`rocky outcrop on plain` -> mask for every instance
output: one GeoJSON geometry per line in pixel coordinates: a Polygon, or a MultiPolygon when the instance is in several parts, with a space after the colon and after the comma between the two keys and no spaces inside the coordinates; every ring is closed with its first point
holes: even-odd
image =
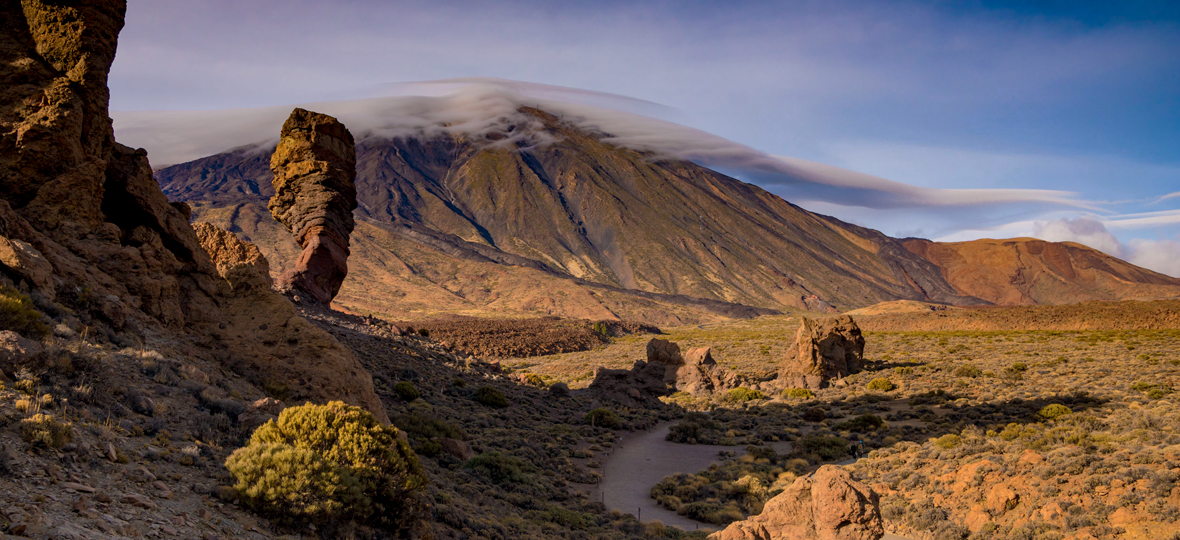
{"type": "Polygon", "coordinates": [[[866,485],[852,479],[848,472],[837,466],[825,465],[809,476],[799,478],[782,493],[768,500],[761,514],[731,524],[723,530],[709,536],[709,540],[879,540],[885,533],[880,511],[878,494],[866,485]]]}
{"type": "Polygon", "coordinates": [[[243,368],[255,375],[255,384],[287,388],[292,397],[342,399],[366,407],[380,418],[387,418],[367,373],[335,339],[296,315],[289,301],[270,290],[264,259],[230,234],[206,230],[202,239],[189,223],[191,212],[186,203],[169,203],[155,179],[145,151],[116,144],[108,111],[107,77],[127,7],[123,0],[98,0],[80,3],[0,2],[0,178],[0,283],[26,291],[39,309],[68,315],[90,330],[91,339],[127,346],[150,339],[174,339],[193,344],[185,354],[243,368]],[[219,257],[215,265],[202,241],[219,257]]]}
{"type": "Polygon", "coordinates": [[[691,348],[682,353],[678,343],[653,337],[646,346],[647,361],[636,361],[630,370],[599,368],[595,371],[595,377],[589,388],[606,398],[621,402],[642,401],[678,391],[696,395],[707,394],[736,388],[743,383],[743,378],[719,365],[713,358],[711,347],[691,348]]]}
{"type": "Polygon", "coordinates": [[[850,316],[845,315],[831,318],[817,319],[802,318],[794,343],[787,353],[779,373],[779,382],[788,387],[818,389],[827,386],[830,380],[839,379],[862,370],[865,341],[860,329],[850,316]]]}
{"type": "Polygon", "coordinates": [[[742,384],[741,378],[736,374],[719,365],[712,357],[712,349],[708,347],[690,348],[685,355],[684,365],[680,366],[676,371],[674,385],[676,390],[696,395],[712,393],[736,388],[742,384]]]}
{"type": "Polygon", "coordinates": [[[274,218],[285,226],[303,249],[294,267],[279,278],[279,288],[305,294],[322,305],[328,305],[338,293],[348,271],[349,237],[355,225],[352,212],[357,207],[355,179],[356,175],[356,151],[353,137],[344,125],[331,116],[296,108],[282,127],[281,138],[271,158],[274,194],[268,205],[274,218]]]}

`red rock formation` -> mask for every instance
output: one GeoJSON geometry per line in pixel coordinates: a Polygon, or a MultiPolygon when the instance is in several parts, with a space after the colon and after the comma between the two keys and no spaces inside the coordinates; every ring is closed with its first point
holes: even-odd
{"type": "Polygon", "coordinates": [[[345,127],[333,117],[296,108],[282,127],[280,142],[270,160],[275,194],[268,205],[272,215],[290,231],[303,249],[294,268],[279,278],[279,288],[304,292],[320,304],[328,305],[338,292],[347,272],[347,259],[349,255],[349,236],[354,226],[352,212],[356,207],[356,152],[353,137],[345,127]]]}
{"type": "Polygon", "coordinates": [[[883,522],[880,514],[878,494],[867,486],[852,479],[848,472],[838,466],[824,465],[812,475],[797,479],[787,490],[767,501],[761,514],[731,524],[725,529],[709,536],[709,540],[879,540],[884,534],[883,522]]]}
{"type": "Polygon", "coordinates": [[[53,1],[0,2],[0,284],[23,287],[39,307],[55,302],[67,307],[102,340],[128,339],[127,334],[186,334],[199,344],[186,352],[195,357],[244,361],[269,383],[288,387],[292,398],[322,401],[339,398],[367,408],[379,418],[387,418],[368,375],[352,355],[332,337],[296,315],[289,301],[270,290],[264,262],[229,233],[206,232],[204,239],[219,258],[216,267],[190,223],[188,206],[169,203],[154,178],[145,152],[116,144],[108,112],[107,77],[127,8],[124,0],[53,1]]]}
{"type": "Polygon", "coordinates": [[[829,380],[841,378],[860,371],[863,367],[863,353],[865,341],[859,328],[850,316],[844,315],[838,317],[819,319],[803,318],[796,334],[796,341],[788,351],[780,370],[779,380],[788,387],[817,389],[827,385],[829,380]]]}

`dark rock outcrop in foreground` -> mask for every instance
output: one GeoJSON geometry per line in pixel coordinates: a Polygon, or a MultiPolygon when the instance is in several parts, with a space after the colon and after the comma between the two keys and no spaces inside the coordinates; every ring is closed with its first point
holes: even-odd
{"type": "Polygon", "coordinates": [[[326,307],[337,294],[348,272],[349,237],[355,225],[352,211],[357,207],[355,182],[356,172],[356,151],[353,137],[344,125],[331,116],[296,108],[282,127],[281,138],[271,158],[274,194],[268,205],[272,215],[290,231],[303,249],[294,268],[280,276],[278,285],[280,289],[304,292],[326,307]]]}
{"type": "Polygon", "coordinates": [[[878,540],[885,534],[879,507],[879,496],[869,487],[852,479],[848,472],[838,466],[824,465],[813,474],[796,480],[787,490],[767,501],[761,514],[731,524],[725,529],[709,536],[709,540],[878,540]]]}
{"type": "Polygon", "coordinates": [[[91,338],[124,346],[151,338],[194,344],[183,352],[194,358],[245,367],[262,384],[287,388],[291,400],[341,399],[365,407],[383,421],[387,418],[367,373],[352,354],[328,334],[295,315],[290,302],[270,290],[262,256],[229,233],[206,231],[200,239],[189,222],[190,210],[185,203],[169,203],[154,178],[145,152],[115,143],[108,108],[107,78],[127,7],[122,0],[52,3],[32,1],[0,3],[0,283],[26,291],[39,309],[61,311],[65,308],[93,333],[91,338]],[[214,262],[205,247],[219,255],[214,262]]]}
{"type": "Polygon", "coordinates": [[[780,370],[780,381],[787,387],[818,389],[827,385],[830,380],[839,379],[862,370],[865,341],[860,329],[851,316],[843,315],[838,317],[819,319],[803,318],[796,335],[796,341],[788,351],[780,370]]]}

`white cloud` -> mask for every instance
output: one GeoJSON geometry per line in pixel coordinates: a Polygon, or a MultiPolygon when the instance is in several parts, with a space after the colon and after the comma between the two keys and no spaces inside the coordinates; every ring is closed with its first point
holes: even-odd
{"type": "Polygon", "coordinates": [[[1134,264],[1174,277],[1180,277],[1180,236],[1175,240],[1158,240],[1132,239],[1128,244],[1129,254],[1126,260],[1134,264]]]}
{"type": "Polygon", "coordinates": [[[1094,218],[1088,217],[1080,217],[1072,219],[1065,218],[1047,222],[1036,222],[1032,236],[1048,241],[1057,242],[1076,242],[1099,250],[1116,257],[1123,257],[1125,248],[1114,235],[1110,233],[1102,222],[1094,218]]]}

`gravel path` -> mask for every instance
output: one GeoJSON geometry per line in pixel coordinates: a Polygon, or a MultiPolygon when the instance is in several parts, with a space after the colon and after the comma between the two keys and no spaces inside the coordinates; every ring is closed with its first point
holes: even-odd
{"type": "MultiPolygon", "coordinates": [[[[664,440],[673,422],[664,422],[647,431],[628,435],[615,444],[602,464],[603,480],[591,496],[600,498],[609,509],[636,515],[642,521],[657,521],[685,530],[718,530],[719,526],[690,519],[663,508],[650,495],[650,488],[667,476],[678,473],[694,474],[719,460],[718,452],[734,452],[739,455],[746,453],[744,446],[698,445],[678,444],[664,440]]],[[[770,444],[779,453],[790,452],[790,446],[788,442],[770,444]]],[[[910,540],[901,536],[886,534],[882,540],[910,540]]]]}

